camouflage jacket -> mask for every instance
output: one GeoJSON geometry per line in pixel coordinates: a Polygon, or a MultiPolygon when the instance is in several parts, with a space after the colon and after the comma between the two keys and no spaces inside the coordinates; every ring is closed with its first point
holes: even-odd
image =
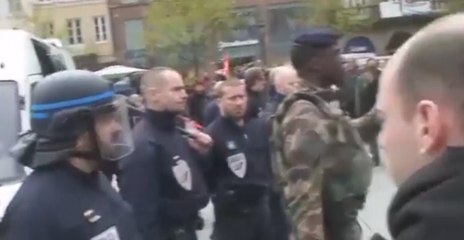
{"type": "MultiPolygon", "coordinates": [[[[274,165],[275,175],[284,190],[288,213],[294,227],[291,239],[304,240],[325,240],[324,217],[322,205],[322,194],[323,186],[327,186],[334,201],[342,201],[349,196],[366,194],[371,179],[372,169],[372,163],[365,150],[361,139],[358,133],[338,107],[328,103],[311,90],[303,90],[287,98],[280,106],[276,113],[273,124],[273,135],[272,139],[276,150],[274,165]],[[323,179],[329,174],[333,176],[329,184],[323,184],[323,179]]],[[[371,120],[357,120],[357,123],[367,125],[371,120]]]]}

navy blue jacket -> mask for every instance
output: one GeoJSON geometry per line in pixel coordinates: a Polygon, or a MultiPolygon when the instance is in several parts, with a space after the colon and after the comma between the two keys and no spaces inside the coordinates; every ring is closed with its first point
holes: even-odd
{"type": "Polygon", "coordinates": [[[211,168],[208,175],[208,182],[212,191],[218,196],[225,192],[229,192],[233,189],[237,194],[237,199],[241,201],[248,201],[253,202],[266,194],[271,186],[273,177],[272,176],[269,137],[269,129],[264,120],[256,118],[249,120],[241,127],[234,121],[228,118],[221,117],[207,127],[207,131],[213,139],[214,143],[211,155],[211,168]],[[240,168],[245,167],[245,174],[241,177],[240,168]],[[246,163],[240,162],[244,154],[246,163]],[[236,170],[235,174],[232,169],[236,170]]]}
{"type": "Polygon", "coordinates": [[[196,156],[186,140],[176,128],[175,115],[147,110],[143,119],[138,123],[134,129],[135,152],[121,163],[119,183],[122,197],[133,206],[138,227],[145,240],[151,240],[164,239],[173,229],[187,225],[198,218],[198,210],[205,206],[209,198],[201,167],[196,156]],[[177,169],[187,169],[182,167],[188,166],[189,171],[178,171],[178,178],[174,173],[177,169]]]}
{"type": "Polygon", "coordinates": [[[213,122],[222,115],[220,113],[220,108],[219,108],[217,99],[216,99],[209,101],[205,108],[203,114],[204,114],[203,119],[203,126],[207,126],[213,122]]]}
{"type": "Polygon", "coordinates": [[[32,174],[28,176],[8,207],[2,223],[5,236],[0,239],[17,240],[64,240],[117,239],[108,237],[117,234],[121,240],[141,239],[137,232],[131,207],[125,203],[103,174],[99,172],[88,174],[81,171],[66,162],[61,162],[54,165],[36,169],[32,174]]]}

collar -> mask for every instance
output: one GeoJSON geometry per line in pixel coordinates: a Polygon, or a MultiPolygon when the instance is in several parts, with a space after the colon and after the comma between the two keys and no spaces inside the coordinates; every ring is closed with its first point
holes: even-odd
{"type": "Polygon", "coordinates": [[[100,171],[96,170],[90,173],[83,172],[83,171],[77,168],[67,161],[62,161],[58,163],[50,166],[49,167],[57,169],[59,171],[63,172],[68,176],[82,183],[96,186],[96,185],[99,181],[99,172],[100,171]]]}
{"type": "Polygon", "coordinates": [[[459,189],[461,183],[455,181],[462,181],[460,176],[464,170],[464,147],[448,147],[442,156],[419,170],[406,180],[399,188],[389,208],[388,217],[389,227],[394,238],[413,226],[404,223],[410,219],[417,219],[416,224],[429,220],[434,217],[443,216],[443,214],[435,212],[440,209],[441,205],[445,206],[449,202],[454,200],[461,201],[462,195],[453,195],[454,197],[450,199],[448,195],[456,191],[456,185],[459,189]],[[424,204],[429,204],[433,203],[435,208],[423,208],[424,204]]]}
{"type": "Polygon", "coordinates": [[[167,111],[162,111],[146,110],[146,116],[148,120],[151,124],[157,128],[167,130],[174,130],[175,128],[177,119],[176,118],[178,114],[178,113],[171,112],[167,111]]]}
{"type": "MultiPolygon", "coordinates": [[[[223,116],[221,116],[220,119],[221,123],[225,125],[232,128],[232,129],[237,130],[242,132],[244,127],[244,126],[240,126],[235,120],[229,117],[223,116]]],[[[244,125],[246,124],[246,120],[244,123],[244,125]]]]}
{"type": "Polygon", "coordinates": [[[302,90],[307,91],[319,91],[325,89],[321,87],[320,87],[313,83],[312,82],[303,80],[301,86],[302,90]]]}
{"type": "Polygon", "coordinates": [[[279,93],[275,93],[274,98],[274,100],[278,103],[280,103],[285,99],[286,95],[279,93]]]}

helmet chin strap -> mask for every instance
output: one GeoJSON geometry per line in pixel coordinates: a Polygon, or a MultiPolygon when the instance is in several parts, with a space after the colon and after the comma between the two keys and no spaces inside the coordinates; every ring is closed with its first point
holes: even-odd
{"type": "Polygon", "coordinates": [[[99,151],[97,150],[87,151],[75,150],[73,151],[72,151],[70,155],[73,157],[80,158],[93,161],[99,161],[101,158],[99,151]]]}

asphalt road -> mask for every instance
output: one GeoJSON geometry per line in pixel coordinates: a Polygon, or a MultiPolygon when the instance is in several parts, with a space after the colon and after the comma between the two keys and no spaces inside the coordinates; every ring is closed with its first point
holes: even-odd
{"type": "MultiPolygon", "coordinates": [[[[384,167],[376,167],[374,171],[373,179],[364,209],[360,212],[359,221],[363,229],[363,240],[369,240],[374,233],[379,233],[388,240],[392,240],[388,232],[386,216],[387,216],[387,210],[390,202],[396,190],[396,188],[391,180],[386,173],[384,167]]],[[[205,221],[205,228],[201,231],[197,232],[198,240],[209,240],[213,229],[214,217],[212,204],[210,204],[204,209],[203,209],[201,214],[205,221]]]]}
{"type": "Polygon", "coordinates": [[[374,169],[373,180],[370,187],[366,203],[364,208],[359,215],[359,221],[363,228],[364,239],[368,239],[375,233],[380,233],[384,237],[389,240],[391,239],[388,231],[387,222],[387,213],[388,207],[396,191],[396,186],[395,186],[383,167],[378,167],[374,169]]]}

